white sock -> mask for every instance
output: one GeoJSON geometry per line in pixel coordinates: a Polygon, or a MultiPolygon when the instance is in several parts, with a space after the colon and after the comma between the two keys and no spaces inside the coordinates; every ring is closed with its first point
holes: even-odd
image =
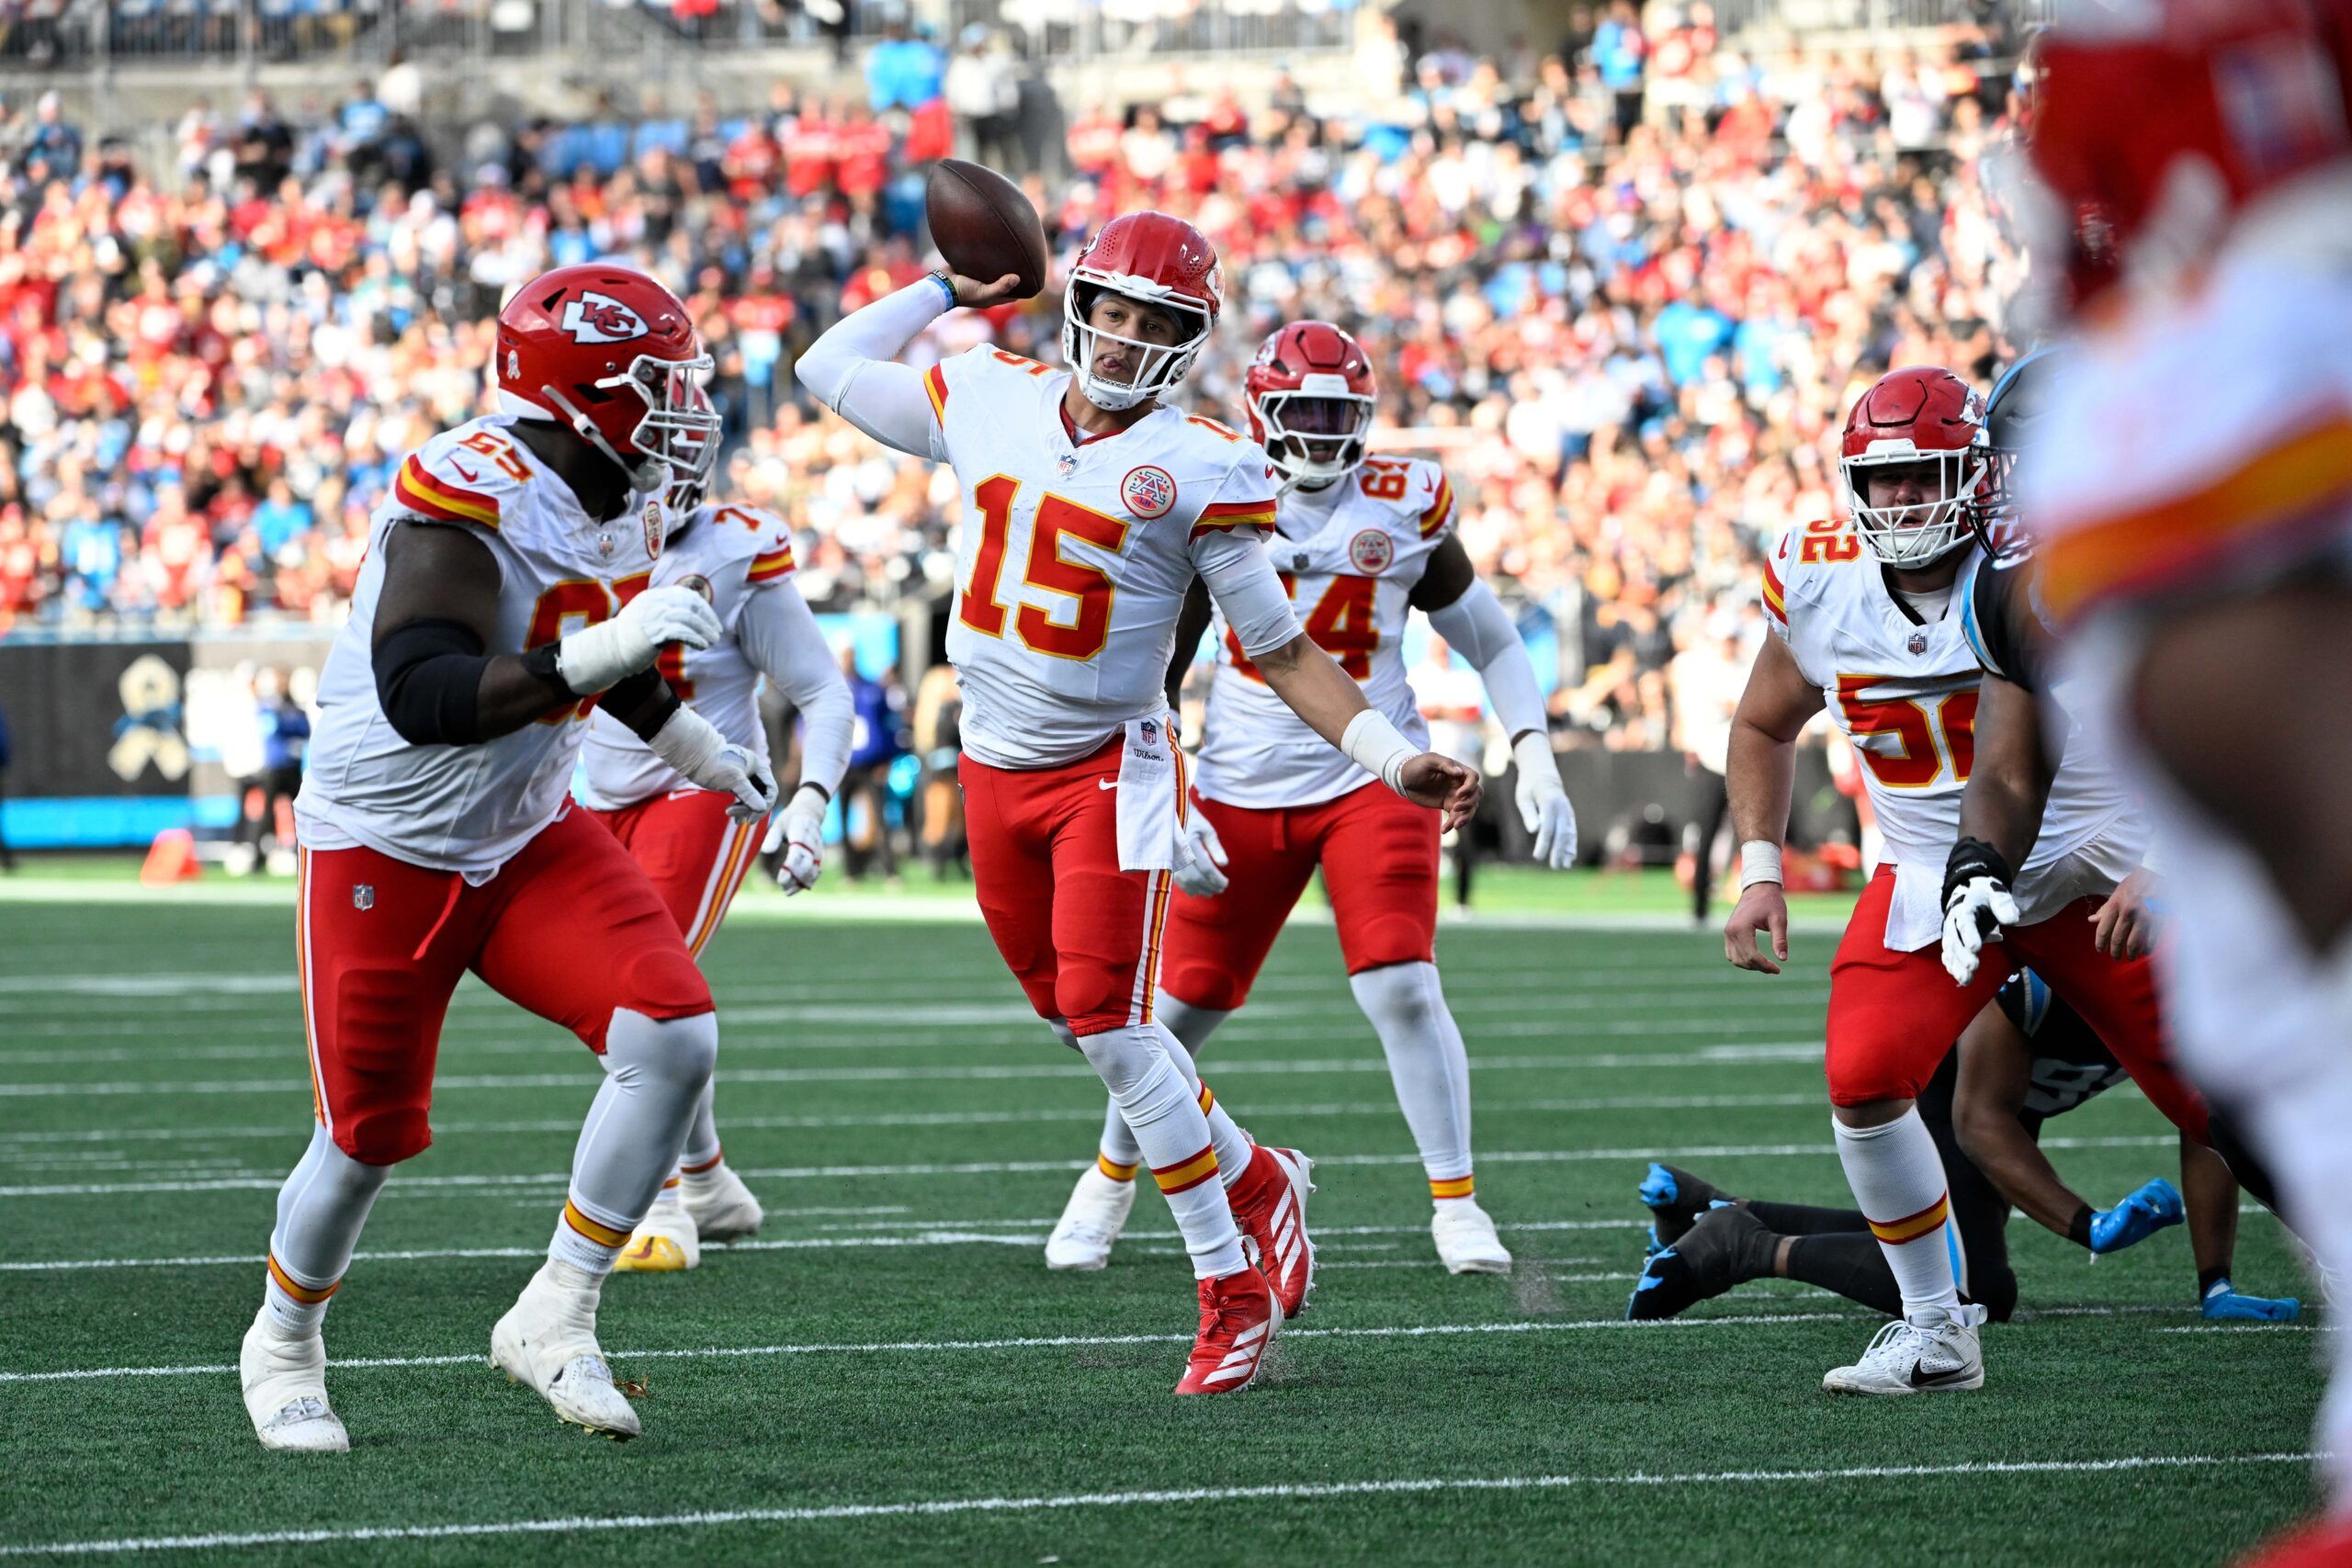
{"type": "Polygon", "coordinates": [[[571,1265],[600,1278],[610,1270],[621,1248],[673,1173],[690,1121],[708,1082],[716,1055],[718,1035],[715,1014],[656,1021],[628,1010],[616,1010],[606,1032],[605,1079],[593,1103],[578,1143],[568,1198],[548,1248],[549,1260],[571,1265]]]}
{"type": "Polygon", "coordinates": [[[271,1238],[265,1301],[275,1326],[291,1336],[306,1337],[319,1330],[329,1301],[339,1285],[374,1201],[390,1173],[390,1168],[365,1165],[342,1152],[323,1125],[314,1125],[311,1145],[279,1192],[277,1221],[271,1238]]]}
{"type": "MultiPolygon", "coordinates": [[[[1193,1056],[1219,1023],[1231,1015],[1229,1010],[1192,1008],[1161,990],[1157,993],[1155,1010],[1162,1046],[1202,1103],[1219,1157],[1221,1179],[1228,1188],[1248,1168],[1250,1143],[1248,1136],[1202,1083],[1193,1056]]],[[[1144,1157],[1114,1100],[1107,1105],[1098,1156],[1098,1168],[1114,1179],[1131,1179],[1144,1157]]]]}
{"type": "Polygon", "coordinates": [[[1434,964],[1416,962],[1371,968],[1351,976],[1351,987],[1384,1046],[1396,1096],[1421,1157],[1434,1201],[1465,1201],[1474,1195],[1469,1075],[1465,1044],[1444,998],[1434,964]]]}
{"type": "Polygon", "coordinates": [[[1935,1143],[1915,1106],[1896,1121],[1860,1130],[1833,1120],[1838,1151],[1858,1205],[1869,1221],[1898,1284],[1906,1319],[1916,1324],[1938,1323],[1959,1305],[1951,1250],[1946,1235],[1950,1219],[1946,1176],[1935,1143]]]}
{"type": "Polygon", "coordinates": [[[1109,1089],[1170,1206],[1199,1278],[1220,1278],[1248,1267],[1222,1182],[1216,1180],[1221,1162],[1198,1098],[1169,1055],[1162,1031],[1154,1024],[1116,1028],[1080,1039],[1079,1044],[1109,1089]]]}

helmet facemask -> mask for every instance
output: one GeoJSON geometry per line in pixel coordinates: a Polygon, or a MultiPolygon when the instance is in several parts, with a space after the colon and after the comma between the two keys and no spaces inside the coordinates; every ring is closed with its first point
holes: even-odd
{"type": "Polygon", "coordinates": [[[701,384],[715,367],[711,355],[703,354],[684,361],[640,354],[620,373],[598,378],[588,386],[605,398],[635,396],[643,401],[647,412],[630,429],[626,442],[633,456],[626,456],[609,441],[595,421],[552,385],[539,389],[549,405],[562,413],[573,430],[622,468],[633,491],[645,494],[665,489],[681,474],[706,471],[716,457],[720,421],[701,384]]]}
{"type": "Polygon", "coordinates": [[[698,384],[694,388],[695,409],[709,414],[713,427],[709,435],[694,437],[687,455],[689,467],[673,466],[673,477],[664,500],[671,515],[671,530],[675,534],[706,503],[720,450],[716,433],[717,416],[707,391],[698,384]]]}
{"type": "Polygon", "coordinates": [[[1984,476],[1985,455],[1982,447],[1921,451],[1905,440],[1873,442],[1872,446],[1890,449],[1840,457],[1839,471],[1855,534],[1881,561],[1897,568],[1917,568],[1935,563],[1963,543],[1964,506],[1976,495],[1984,476]],[[1917,502],[1872,507],[1867,501],[1870,474],[1905,467],[1928,470],[1935,498],[1917,502]]]}
{"type": "Polygon", "coordinates": [[[1187,374],[1211,334],[1212,320],[1206,308],[1146,278],[1096,273],[1080,267],[1064,296],[1063,353],[1083,395],[1099,408],[1119,412],[1172,389],[1187,374]],[[1088,320],[1104,292],[1172,313],[1180,324],[1197,323],[1190,337],[1170,344],[1156,344],[1093,327],[1088,320]],[[1124,348],[1138,364],[1132,380],[1108,380],[1094,371],[1094,360],[1105,341],[1124,348]]]}
{"type": "Polygon", "coordinates": [[[1374,397],[1349,389],[1345,377],[1318,373],[1306,376],[1297,390],[1267,390],[1255,397],[1254,409],[1270,462],[1283,477],[1282,494],[1296,488],[1321,490],[1352,473],[1363,462],[1375,408],[1374,397]]]}

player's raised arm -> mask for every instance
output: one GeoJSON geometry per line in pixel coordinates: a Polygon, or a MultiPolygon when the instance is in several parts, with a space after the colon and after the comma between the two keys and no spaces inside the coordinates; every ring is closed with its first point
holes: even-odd
{"type": "Polygon", "coordinates": [[[1551,749],[1546,712],[1533,665],[1510,615],[1476,570],[1459,539],[1450,534],[1433,549],[1428,566],[1410,594],[1411,604],[1428,613],[1432,627],[1478,671],[1495,713],[1509,736],[1519,775],[1515,801],[1528,832],[1534,836],[1534,858],[1558,870],[1573,864],[1577,848],[1577,825],[1551,749]]]}
{"type": "Polygon", "coordinates": [[[665,642],[701,650],[721,635],[718,621],[707,604],[684,588],[655,588],[639,595],[616,616],[525,653],[487,653],[497,629],[500,569],[489,547],[462,529],[421,520],[395,526],[386,535],[384,581],[376,617],[372,660],[379,701],[392,728],[412,745],[472,745],[512,733],[586,695],[604,692],[607,709],[649,740],[679,705],[652,666],[665,642]]]}
{"type": "Polygon", "coordinates": [[[1387,720],[1368,705],[1356,682],[1301,629],[1288,594],[1254,532],[1214,527],[1204,531],[1193,547],[1195,567],[1245,653],[1277,695],[1317,734],[1404,797],[1442,811],[1449,831],[1474,814],[1483,790],[1477,773],[1458,761],[1415,747],[1387,720]]]}
{"type": "Polygon", "coordinates": [[[925,383],[926,372],[895,362],[910,342],[946,310],[959,305],[984,308],[1015,297],[1018,276],[1010,273],[988,284],[941,270],[848,314],[818,338],[795,364],[795,377],[830,408],[874,439],[910,455],[935,459],[944,457],[933,400],[925,383]]]}
{"type": "Polygon", "coordinates": [[[1787,918],[1781,859],[1793,790],[1795,741],[1805,725],[1824,706],[1824,695],[1805,676],[1778,633],[1764,639],[1733,719],[1726,773],[1730,816],[1741,848],[1742,895],[1725,927],[1725,955],[1736,966],[1775,975],[1787,956],[1787,918]],[[1770,931],[1771,955],[1758,950],[1757,931],[1770,931]]]}

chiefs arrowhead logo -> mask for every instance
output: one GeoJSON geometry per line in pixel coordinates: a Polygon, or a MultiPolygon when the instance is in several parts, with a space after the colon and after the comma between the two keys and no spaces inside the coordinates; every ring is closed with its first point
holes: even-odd
{"type": "Polygon", "coordinates": [[[579,298],[566,302],[560,324],[562,330],[575,341],[585,344],[601,344],[623,342],[647,335],[648,327],[633,310],[607,296],[593,291],[583,291],[579,298]]]}

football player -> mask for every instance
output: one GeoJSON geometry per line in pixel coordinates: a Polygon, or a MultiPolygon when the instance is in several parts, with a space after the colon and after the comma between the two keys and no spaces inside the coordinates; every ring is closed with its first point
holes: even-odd
{"type": "MultiPolygon", "coordinates": [[[[1433,965],[1439,875],[1437,821],[1329,746],[1275,694],[1222,623],[1186,833],[1191,863],[1179,871],[1156,1008],[1159,1019],[1195,1056],[1217,1025],[1238,1010],[1307,880],[1321,870],[1352,991],[1380,1039],[1430,1187],[1435,1248],[1449,1272],[1508,1273],[1512,1259],[1474,1195],[1467,1054],[1433,965]]],[[[1576,856],[1576,820],[1555,764],[1536,673],[1512,623],[1455,537],[1453,492],[1438,464],[1366,456],[1377,393],[1373,367],[1355,339],[1327,321],[1285,325],[1264,341],[1245,377],[1250,432],[1283,479],[1272,550],[1311,637],[1363,688],[1368,701],[1418,743],[1428,741],[1401,653],[1406,619],[1415,606],[1480,672],[1518,763],[1517,804],[1541,862],[1565,868],[1576,856]]],[[[1131,1209],[1141,1155],[1115,1104],[1108,1109],[1096,1164],[1082,1174],[1045,1249],[1049,1269],[1102,1269],[1131,1209]]],[[[1196,584],[1176,639],[1170,703],[1213,610],[1196,584]]]]}
{"type": "Polygon", "coordinates": [[[1939,960],[1940,871],[1958,835],[1959,795],[1971,770],[1980,670],[1955,605],[1978,558],[1961,511],[1981,479],[1982,400],[1950,370],[1917,367],[1889,373],[1858,400],[1842,434],[1839,470],[1850,519],[1791,529],[1764,564],[1762,596],[1770,629],[1735,719],[1727,784],[1742,847],[1742,897],[1726,928],[1725,954],[1736,965],[1776,975],[1788,949],[1780,864],[1799,730],[1826,705],[1855,749],[1887,847],[1832,961],[1826,1063],[1838,1148],[1850,1184],[1900,1287],[1904,1309],[1853,1365],[1830,1371],[1823,1385],[1833,1393],[1904,1394],[1981,1387],[1980,1304],[1962,1304],[1945,1234],[1950,1210],[1943,1166],[1914,1101],[1941,1059],[2012,967],[2028,963],[2079,1011],[2159,1109],[2199,1143],[2207,1141],[2205,1106],[2166,1064],[2146,962],[2119,963],[2095,948],[2089,914],[2140,862],[2143,833],[2125,793],[2086,759],[2068,760],[2053,782],[2041,839],[2016,882],[2018,916],[2004,937],[2009,960],[1954,987],[1939,960]]]}
{"type": "MultiPolygon", "coordinates": [[[[2292,1321],[2300,1310],[2296,1300],[2241,1294],[2232,1280],[2239,1188],[2219,1154],[2182,1135],[2180,1189],[2154,1179],[2109,1209],[2097,1210],[2064,1185],[2038,1146],[2042,1125],[2123,1081],[2127,1075],[2077,1013],[2030,971],[2013,976],[1972,1023],[1919,1095],[1919,1112],[1937,1144],[1949,1181],[1954,1265],[1963,1300],[1982,1304],[1995,1323],[2010,1318],[2019,1293],[2005,1245],[2011,1203],[2097,1258],[2122,1250],[2186,1217],[2198,1273],[2199,1311],[2210,1320],[2292,1321]]],[[[1735,1198],[1686,1171],[1654,1163],[1639,1190],[1653,1217],[1654,1249],[1628,1303],[1629,1319],[1666,1318],[1750,1280],[1777,1277],[1809,1282],[1894,1316],[1902,1313],[1900,1290],[1861,1212],[1735,1198]]]]}
{"type": "Polygon", "coordinates": [[[310,768],[296,804],[301,857],[296,946],[317,1112],[311,1145],[280,1192],[264,1296],[240,1356],[243,1400],[265,1448],[343,1451],[349,1438],[327,1401],[321,1322],[390,1167],[424,1150],[440,1025],[453,987],[469,969],[515,1002],[573,1031],[607,1070],[587,1118],[548,1259],[491,1333],[492,1362],[542,1395],[563,1419],[622,1438],[641,1429],[596,1344],[595,1314],[604,1279],[669,1175],[709,1077],[718,1038],[709,992],[660,896],[617,840],[568,798],[589,715],[600,704],[690,784],[717,793],[744,820],[763,818],[775,795],[764,763],[681,703],[654,666],[665,644],[704,649],[722,635],[713,609],[687,588],[650,584],[669,523],[661,495],[717,434],[695,389],[710,362],[683,304],[650,276],[614,265],[551,271],[521,288],[498,317],[493,372],[503,413],[468,422],[408,455],[374,517],[350,615],[323,666],[310,768]]]}
{"type": "MultiPolygon", "coordinates": [[[[2352,1214],[2332,1198],[2352,1185],[2352,0],[2146,0],[2124,27],[2060,20],[2045,36],[2029,156],[2050,193],[2050,271],[2066,277],[2078,359],[2061,378],[2021,473],[2038,592],[2057,630],[2056,672],[2079,682],[2074,716],[2108,743],[2154,817],[2168,886],[2165,998],[2191,1071],[2239,1112],[2285,1191],[2324,1195],[2292,1214],[2321,1264],[2339,1276],[2352,1267],[2352,1214]]],[[[2316,1447],[2332,1517],[2297,1562],[2352,1557],[2352,1367],[2340,1335],[2316,1447]]]]}
{"type": "Polygon", "coordinates": [[[1275,523],[1275,473],[1261,447],[1228,427],[1163,404],[1208,341],[1223,302],[1216,254],[1204,235],[1178,219],[1146,211],[1109,221],[1074,262],[1065,296],[1061,369],[982,345],[919,371],[894,359],[945,310],[1011,299],[1017,276],[984,282],[941,271],[843,318],[797,361],[800,380],[850,423],[897,449],[952,464],[964,492],[956,607],[946,647],[964,692],[961,773],[977,895],[991,935],[1034,1006],[1102,1077],[1174,1213],[1198,1278],[1199,1329],[1178,1393],[1226,1393],[1250,1384],[1284,1317],[1304,1308],[1314,1269],[1305,1224],[1310,1164],[1295,1152],[1254,1145],[1199,1080],[1186,1051],[1154,1016],[1163,925],[1188,798],[1162,687],[1186,591],[1199,577],[1272,688],[1321,736],[1399,794],[1454,823],[1474,810],[1481,787],[1476,772],[1413,745],[1303,631],[1260,538],[1275,523]]]}
{"type": "MultiPolygon", "coordinates": [[[[684,585],[707,596],[720,622],[721,637],[704,649],[666,649],[656,668],[683,703],[712,722],[729,740],[766,761],[769,749],[756,698],[763,673],[789,699],[803,723],[800,778],[778,820],[785,840],[777,877],[788,897],[813,886],[821,874],[823,818],[842,775],[853,726],[850,695],[822,631],[796,587],[791,535],[783,520],[754,507],[709,502],[707,465],[673,488],[667,499],[675,525],[653,568],[654,583],[684,585]]],[[[610,713],[594,715],[582,751],[579,798],[615,833],[651,880],[695,957],[716,931],[759,850],[760,825],[729,815],[728,798],[693,786],[610,713]]],[[[677,1168],[622,1252],[616,1269],[656,1273],[697,1267],[702,1240],[728,1240],[757,1232],[763,1215],[756,1197],[724,1161],[707,1087],[695,1110],[677,1168]]]]}

